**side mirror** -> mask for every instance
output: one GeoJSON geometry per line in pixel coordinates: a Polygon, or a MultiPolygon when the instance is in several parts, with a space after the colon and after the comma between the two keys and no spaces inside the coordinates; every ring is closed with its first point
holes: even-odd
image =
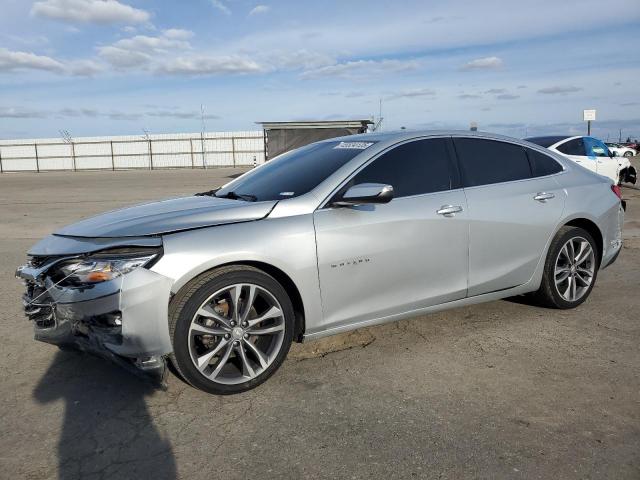
{"type": "Polygon", "coordinates": [[[615,151],[609,150],[609,156],[612,158],[618,156],[617,152],[615,151]]]}
{"type": "Polygon", "coordinates": [[[353,206],[367,204],[382,204],[390,202],[393,198],[394,194],[393,186],[389,185],[374,183],[364,183],[351,186],[338,200],[334,201],[332,205],[337,206],[353,206]]]}

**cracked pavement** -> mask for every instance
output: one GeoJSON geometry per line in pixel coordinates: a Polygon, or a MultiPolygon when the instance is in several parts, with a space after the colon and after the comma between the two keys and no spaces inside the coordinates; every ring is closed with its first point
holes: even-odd
{"type": "Polygon", "coordinates": [[[32,328],[21,313],[22,286],[13,277],[14,268],[25,260],[24,253],[36,240],[58,227],[88,215],[136,202],[206,190],[223,183],[239,169],[15,174],[0,174],[0,320],[2,330],[0,356],[0,478],[48,479],[207,478],[516,478],[640,478],[640,295],[640,188],[622,188],[628,203],[624,250],[615,265],[601,272],[590,300],[574,311],[554,311],[526,305],[518,301],[502,301],[457,309],[293,346],[289,358],[272,378],[255,390],[237,396],[217,397],[198,392],[170,374],[167,391],[160,391],[106,361],[32,341],[32,328]]]}

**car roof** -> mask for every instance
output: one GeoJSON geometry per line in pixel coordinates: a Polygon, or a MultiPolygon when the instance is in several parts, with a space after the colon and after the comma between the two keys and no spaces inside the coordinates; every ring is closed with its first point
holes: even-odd
{"type": "Polygon", "coordinates": [[[491,139],[522,143],[522,139],[486,132],[463,130],[398,130],[394,131],[375,132],[351,135],[324,140],[321,142],[334,142],[338,141],[349,142],[376,142],[382,145],[391,144],[412,139],[433,136],[455,136],[474,137],[491,139]]]}
{"type": "Polygon", "coordinates": [[[555,136],[546,136],[530,137],[523,139],[529,142],[534,143],[540,146],[547,148],[559,142],[574,137],[569,135],[557,135],[555,136]]]}

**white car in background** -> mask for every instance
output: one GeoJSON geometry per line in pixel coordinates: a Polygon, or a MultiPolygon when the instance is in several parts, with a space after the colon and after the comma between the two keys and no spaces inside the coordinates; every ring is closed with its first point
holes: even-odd
{"type": "Polygon", "coordinates": [[[636,156],[638,152],[632,148],[621,144],[615,143],[606,143],[606,144],[610,151],[614,152],[617,156],[630,158],[636,156]]]}
{"type": "Polygon", "coordinates": [[[549,149],[566,157],[578,164],[600,175],[610,178],[615,184],[626,183],[636,184],[636,170],[631,164],[628,157],[616,156],[614,152],[610,151],[606,144],[600,140],[590,136],[543,136],[526,138],[525,140],[549,149]]]}

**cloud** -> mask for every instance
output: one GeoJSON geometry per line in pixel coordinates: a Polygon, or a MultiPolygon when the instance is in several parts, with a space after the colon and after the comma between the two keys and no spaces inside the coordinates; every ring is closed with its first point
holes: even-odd
{"type": "MultiPolygon", "coordinates": [[[[153,110],[142,112],[125,112],[116,110],[106,111],[102,111],[91,108],[70,108],[68,107],[57,110],[34,110],[22,108],[8,107],[0,107],[0,118],[26,119],[39,118],[80,118],[84,117],[91,118],[96,118],[101,117],[113,120],[136,120],[143,117],[166,118],[171,118],[187,120],[197,120],[201,119],[201,111],[181,111],[177,108],[167,109],[169,108],[159,109],[155,106],[151,106],[153,110]]],[[[211,114],[205,114],[203,118],[211,120],[220,118],[219,116],[211,114]]]]}
{"type": "Polygon", "coordinates": [[[494,89],[490,89],[484,92],[486,94],[501,94],[506,92],[506,89],[502,88],[492,88],[494,89]]]}
{"type": "Polygon", "coordinates": [[[495,69],[499,68],[503,66],[503,60],[497,57],[493,56],[489,57],[475,59],[465,64],[462,68],[464,70],[476,70],[491,69],[495,69]]]}
{"type": "Polygon", "coordinates": [[[192,31],[184,29],[179,29],[174,28],[168,29],[163,31],[163,36],[169,39],[178,40],[187,40],[193,37],[195,35],[192,31]]]}
{"type": "Polygon", "coordinates": [[[200,120],[202,117],[206,120],[220,119],[222,117],[212,114],[206,114],[202,115],[200,111],[196,111],[182,112],[178,111],[158,110],[160,111],[147,112],[146,115],[152,117],[170,118],[190,120],[200,120]]]}
{"type": "Polygon", "coordinates": [[[7,72],[25,70],[40,70],[60,73],[65,70],[63,63],[50,57],[46,56],[37,55],[33,53],[17,51],[11,51],[5,48],[0,48],[0,72],[7,72]]]}
{"type": "Polygon", "coordinates": [[[43,0],[35,2],[31,9],[32,15],[70,22],[103,24],[124,23],[133,24],[149,22],[150,15],[147,11],[135,8],[115,0],[43,0]]]}
{"type": "Polygon", "coordinates": [[[231,15],[231,10],[224,4],[222,0],[211,0],[212,5],[217,9],[226,15],[231,15]]]}
{"type": "Polygon", "coordinates": [[[46,112],[41,111],[37,111],[19,108],[7,107],[0,107],[0,118],[19,119],[23,119],[44,118],[47,116],[46,112]]]}
{"type": "Polygon", "coordinates": [[[377,76],[386,74],[404,72],[418,69],[422,64],[417,60],[405,60],[385,59],[383,60],[359,60],[342,62],[306,71],[302,74],[302,78],[310,79],[311,78],[333,77],[344,78],[355,78],[363,76],[377,76]]]}
{"type": "Polygon", "coordinates": [[[545,94],[556,94],[565,95],[569,93],[574,93],[582,90],[582,87],[570,86],[552,86],[544,88],[538,90],[538,93],[545,94]]]}
{"type": "Polygon", "coordinates": [[[489,124],[486,126],[492,128],[509,129],[520,129],[526,126],[527,125],[525,123],[517,122],[514,123],[495,123],[489,124]]]}
{"type": "Polygon", "coordinates": [[[257,5],[249,12],[249,16],[257,15],[266,13],[270,11],[270,7],[266,5],[257,5]]]}
{"type": "Polygon", "coordinates": [[[506,94],[501,94],[496,96],[496,99],[503,100],[513,100],[521,97],[518,95],[510,94],[504,93],[506,94]]]}
{"type": "Polygon", "coordinates": [[[104,71],[106,66],[93,60],[76,60],[67,63],[66,67],[66,72],[74,76],[85,76],[89,77],[95,75],[104,71]]]}
{"type": "Polygon", "coordinates": [[[627,107],[640,106],[640,102],[628,102],[626,103],[621,103],[620,106],[625,107],[627,107]]]}
{"type": "Polygon", "coordinates": [[[280,50],[271,52],[265,56],[266,63],[278,69],[298,69],[311,70],[334,64],[336,59],[326,54],[313,52],[303,49],[291,51],[284,51],[280,50]]]}
{"type": "Polygon", "coordinates": [[[166,55],[171,51],[181,51],[188,50],[192,47],[187,40],[193,36],[192,31],[177,29],[170,29],[164,31],[158,36],[137,35],[133,37],[119,40],[110,45],[98,47],[98,51],[99,55],[115,67],[120,69],[139,68],[143,68],[154,59],[166,55]]]}
{"type": "Polygon", "coordinates": [[[401,91],[388,97],[387,96],[387,100],[393,100],[403,98],[412,98],[428,96],[435,96],[436,92],[432,89],[428,88],[417,88],[415,89],[410,89],[401,91]]]}
{"type": "Polygon", "coordinates": [[[475,94],[461,94],[457,96],[460,99],[477,99],[482,98],[481,95],[475,94]]]}
{"type": "Polygon", "coordinates": [[[247,74],[254,73],[261,73],[266,70],[256,62],[248,58],[234,55],[217,56],[213,56],[193,55],[195,56],[181,57],[176,58],[159,65],[156,71],[159,73],[178,75],[182,74],[199,76],[204,75],[247,74]]]}

